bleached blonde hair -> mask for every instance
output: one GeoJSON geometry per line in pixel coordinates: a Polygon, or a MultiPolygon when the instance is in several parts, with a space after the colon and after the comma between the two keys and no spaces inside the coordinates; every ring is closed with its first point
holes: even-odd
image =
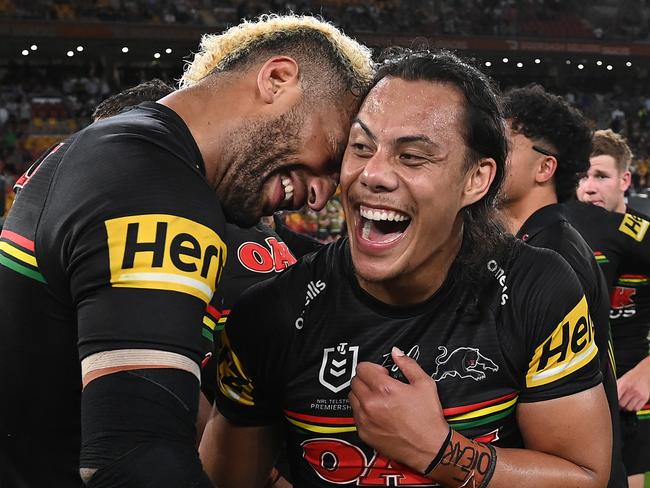
{"type": "Polygon", "coordinates": [[[287,54],[295,56],[299,65],[327,63],[334,68],[335,76],[351,90],[363,95],[370,85],[374,75],[374,66],[370,49],[344,34],[330,23],[311,16],[266,14],[253,21],[244,21],[220,34],[207,34],[202,37],[199,52],[195,54],[193,61],[187,64],[179,84],[181,88],[191,86],[214,72],[225,71],[253,60],[259,60],[259,55],[287,54]]]}

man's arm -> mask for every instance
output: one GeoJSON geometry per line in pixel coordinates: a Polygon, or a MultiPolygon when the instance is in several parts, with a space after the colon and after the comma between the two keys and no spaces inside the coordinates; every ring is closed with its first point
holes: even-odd
{"type": "Polygon", "coordinates": [[[360,437],[384,456],[401,463],[420,473],[426,472],[434,458],[440,457],[440,462],[431,470],[429,477],[449,487],[459,487],[471,481],[478,486],[501,488],[531,484],[548,488],[563,487],[575,487],[594,488],[606,485],[609,476],[612,438],[607,404],[601,384],[582,392],[551,400],[518,405],[518,421],[527,449],[496,449],[492,451],[483,444],[469,440],[454,432],[451,441],[444,445],[449,429],[442,412],[435,382],[415,361],[398,351],[393,351],[393,360],[409,380],[409,384],[402,383],[390,377],[384,367],[369,363],[361,363],[352,382],[350,400],[360,437]]]}
{"type": "Polygon", "coordinates": [[[629,371],[617,380],[618,395],[620,407],[625,410],[630,411],[639,411],[650,399],[650,356],[648,356],[629,371]]]}
{"type": "Polygon", "coordinates": [[[256,427],[242,427],[234,425],[221,415],[215,407],[207,424],[199,449],[199,453],[204,469],[213,483],[221,488],[248,488],[263,487],[268,481],[279,449],[280,437],[276,428],[270,426],[256,427]]]}

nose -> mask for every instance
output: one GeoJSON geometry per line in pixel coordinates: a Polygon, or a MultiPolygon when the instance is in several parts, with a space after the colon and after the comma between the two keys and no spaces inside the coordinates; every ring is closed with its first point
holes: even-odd
{"type": "Polygon", "coordinates": [[[330,176],[313,177],[308,180],[307,189],[308,193],[307,200],[309,207],[316,211],[321,210],[333,195],[338,184],[338,173],[330,176]]]}
{"type": "Polygon", "coordinates": [[[372,157],[368,159],[360,177],[360,183],[369,189],[374,192],[389,192],[397,189],[398,183],[398,179],[396,173],[391,169],[390,165],[382,156],[378,151],[372,157]]]}
{"type": "Polygon", "coordinates": [[[596,193],[596,188],[594,184],[594,178],[588,176],[580,181],[579,184],[579,189],[583,192],[587,194],[592,195],[596,193]]]}

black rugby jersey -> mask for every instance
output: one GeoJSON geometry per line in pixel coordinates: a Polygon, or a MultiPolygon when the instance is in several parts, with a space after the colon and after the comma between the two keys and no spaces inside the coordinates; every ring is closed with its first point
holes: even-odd
{"type": "Polygon", "coordinates": [[[523,442],[515,418],[516,404],[562,397],[590,388],[601,382],[593,327],[579,282],[570,268],[556,253],[515,242],[508,262],[486,261],[482,270],[485,285],[479,289],[468,288],[459,278],[459,265],[455,263],[442,287],[426,302],[410,307],[392,307],[375,299],[360,288],[352,271],[347,239],[342,239],[307,257],[282,274],[249,289],[233,309],[226,330],[226,345],[221,356],[217,402],[220,412],[236,425],[266,425],[283,422],[295,486],[306,487],[345,484],[364,486],[385,484],[434,486],[433,482],[378,455],[359,439],[347,398],[350,382],[359,361],[371,361],[386,366],[394,377],[404,379],[389,357],[392,346],[397,346],[415,359],[437,381],[440,398],[448,424],[466,436],[501,446],[520,447],[523,442]]]}
{"type": "Polygon", "coordinates": [[[609,294],[605,279],[595,259],[591,249],[575,228],[571,226],[564,214],[564,205],[552,204],[539,209],[529,217],[518,232],[516,236],[531,245],[555,251],[563,257],[575,272],[585,293],[595,330],[595,339],[598,349],[603,383],[609,406],[613,432],[612,466],[608,488],[627,487],[627,477],[623,464],[620,441],[620,421],[618,411],[618,396],[616,386],[615,366],[609,319],[609,294]]]}
{"type": "Polygon", "coordinates": [[[650,218],[631,209],[624,214],[609,212],[599,207],[577,203],[567,205],[569,219],[591,247],[612,288],[610,317],[617,371],[617,376],[621,376],[631,369],[648,355],[648,334],[650,326],[650,236],[648,232],[650,225],[650,218]]]}
{"type": "MultiPolygon", "coordinates": [[[[229,251],[229,258],[223,271],[222,278],[203,319],[203,336],[213,344],[211,354],[220,350],[220,333],[224,328],[232,307],[239,296],[250,286],[273,276],[294,264],[296,259],[286,243],[268,226],[260,223],[250,228],[241,228],[232,224],[225,224],[225,242],[229,251]]],[[[202,390],[211,403],[214,399],[216,384],[216,374],[217,362],[214,356],[207,361],[202,369],[202,390]]]]}
{"type": "Polygon", "coordinates": [[[200,322],[222,272],[227,251],[222,239],[224,218],[215,195],[205,180],[201,155],[186,125],[172,110],[155,103],[146,103],[127,112],[91,125],[42,158],[23,183],[0,236],[0,317],[2,332],[0,343],[0,481],[2,486],[81,486],[79,475],[81,374],[79,360],[99,351],[132,348],[146,348],[176,352],[199,362],[205,353],[200,322]]]}

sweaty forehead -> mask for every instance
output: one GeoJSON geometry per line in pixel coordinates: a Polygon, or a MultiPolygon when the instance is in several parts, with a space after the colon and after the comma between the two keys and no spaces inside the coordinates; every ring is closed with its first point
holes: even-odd
{"type": "Polygon", "coordinates": [[[443,132],[448,134],[460,130],[464,109],[464,97],[461,91],[447,83],[435,82],[423,80],[415,81],[407,81],[402,79],[387,77],[378,82],[368,95],[358,115],[379,131],[397,130],[402,131],[417,130],[417,132],[429,131],[437,133],[443,132]]]}

